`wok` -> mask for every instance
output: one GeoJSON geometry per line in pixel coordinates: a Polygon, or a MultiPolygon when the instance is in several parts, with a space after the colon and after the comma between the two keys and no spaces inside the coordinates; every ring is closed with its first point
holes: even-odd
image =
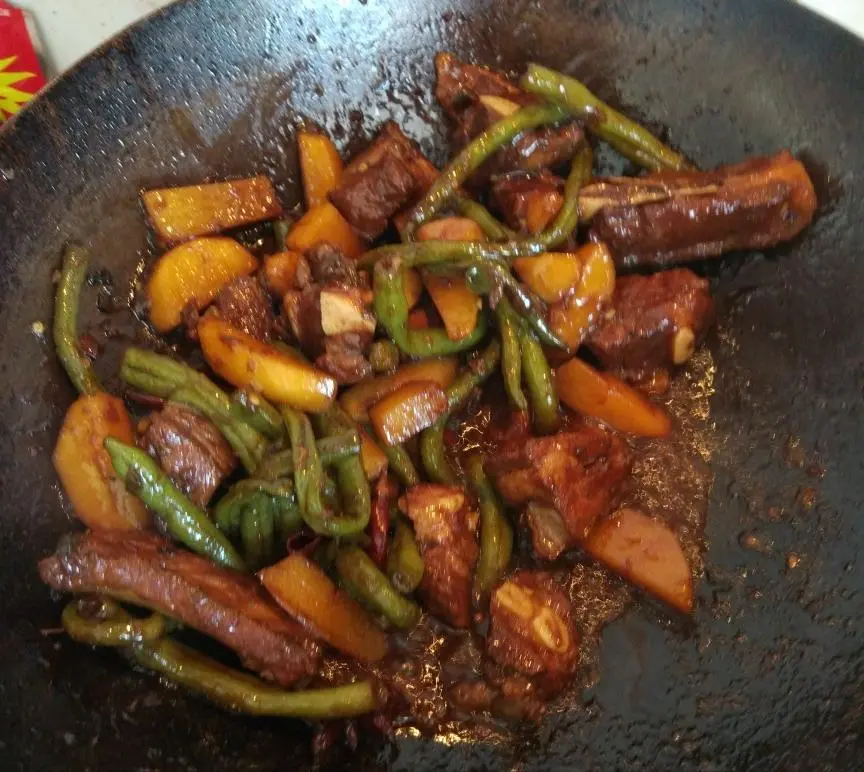
{"type": "Polygon", "coordinates": [[[72,238],[91,246],[102,282],[88,291],[86,324],[106,325],[113,341],[100,364],[104,375],[116,370],[117,355],[135,328],[125,302],[149,243],[137,196],[139,188],[264,172],[277,181],[286,206],[297,201],[297,167],[291,134],[300,117],[312,117],[349,148],[392,116],[439,162],[446,156],[446,132],[432,95],[432,54],[441,48],[503,68],[519,68],[530,58],[578,75],[606,98],[656,127],[669,127],[672,141],[704,167],[788,146],[804,157],[819,187],[821,215],[802,240],[770,255],[734,256],[709,268],[721,302],[719,333],[710,344],[717,365],[711,407],[715,436],[706,566],[692,628],[671,627],[646,604],[633,609],[604,633],[600,681],[536,728],[524,728],[509,742],[492,741],[482,732],[452,732],[435,740],[406,737],[386,746],[364,737],[355,768],[519,769],[803,770],[860,768],[864,653],[864,582],[860,557],[864,544],[864,325],[860,312],[864,290],[864,144],[859,131],[864,96],[864,47],[850,35],[781,0],[544,0],[364,0],[349,2],[196,0],[172,6],[112,41],[55,84],[0,135],[0,584],[0,756],[3,768],[284,769],[309,764],[308,735],[298,723],[238,719],[130,669],[115,654],[88,650],[56,634],[60,607],[38,580],[35,565],[72,526],[61,502],[49,455],[61,418],[73,395],[47,340],[30,326],[51,321],[52,279],[63,243],[72,238]],[[103,315],[95,301],[121,308],[103,315]]]}

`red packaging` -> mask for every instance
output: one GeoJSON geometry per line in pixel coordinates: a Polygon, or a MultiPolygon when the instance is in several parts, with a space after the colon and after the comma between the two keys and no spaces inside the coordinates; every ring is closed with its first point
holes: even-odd
{"type": "Polygon", "coordinates": [[[0,0],[0,123],[17,112],[45,85],[46,81],[28,26],[24,12],[11,6],[4,0],[0,0]]]}

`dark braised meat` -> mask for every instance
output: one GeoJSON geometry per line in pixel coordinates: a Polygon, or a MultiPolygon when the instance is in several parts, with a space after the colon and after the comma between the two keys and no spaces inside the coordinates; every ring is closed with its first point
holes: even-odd
{"type": "Polygon", "coordinates": [[[491,198],[494,206],[509,226],[523,233],[537,234],[550,225],[563,204],[563,180],[547,171],[536,174],[527,174],[518,172],[497,177],[492,181],[491,198]]]}
{"type": "Polygon", "coordinates": [[[616,283],[612,307],[600,317],[599,324],[586,343],[605,369],[615,371],[630,379],[639,379],[657,369],[681,364],[689,358],[708,332],[714,317],[714,304],[707,281],[687,269],[679,268],[648,276],[634,275],[620,277],[616,283]]]}
{"type": "Polygon", "coordinates": [[[236,457],[219,430],[211,421],[188,408],[175,403],[168,403],[161,411],[152,413],[145,423],[141,444],[148,453],[156,458],[162,468],[179,488],[199,507],[206,507],[215,492],[236,466],[236,457]]]}
{"type": "MultiPolygon", "coordinates": [[[[436,96],[454,123],[453,142],[458,147],[462,147],[516,108],[536,103],[537,99],[521,90],[503,75],[487,68],[465,63],[446,53],[436,55],[436,96]]],[[[498,152],[471,177],[471,182],[476,185],[483,184],[492,175],[518,170],[533,171],[555,167],[569,160],[584,137],[582,129],[574,122],[562,126],[541,128],[524,133],[511,144],[498,152]]]]}
{"type": "Polygon", "coordinates": [[[497,487],[502,496],[513,505],[525,504],[531,501],[555,507],[561,516],[569,538],[569,547],[585,537],[598,518],[607,513],[620,497],[622,487],[629,474],[632,461],[629,449],[619,437],[600,428],[586,425],[575,430],[563,432],[547,437],[525,439],[517,437],[499,447],[498,453],[486,463],[487,472],[495,477],[497,487]]]}
{"type": "Polygon", "coordinates": [[[817,201],[813,185],[804,167],[787,150],[773,156],[753,159],[709,172],[667,173],[650,175],[631,182],[618,180],[616,197],[627,198],[627,187],[635,189],[653,181],[668,189],[670,195],[663,200],[602,208],[593,218],[591,238],[608,244],[618,265],[667,265],[688,260],[712,257],[731,250],[767,248],[794,238],[812,221],[817,207],[817,201]],[[694,194],[689,191],[714,187],[714,191],[694,194]]]}
{"type": "Polygon", "coordinates": [[[474,569],[479,555],[477,536],[478,514],[470,509],[464,492],[458,488],[429,484],[424,484],[409,488],[399,505],[412,521],[425,563],[425,569],[421,589],[425,604],[431,613],[443,618],[455,627],[468,628],[471,623],[471,593],[474,569]]]}
{"type": "Polygon", "coordinates": [[[493,592],[490,607],[490,622],[486,653],[496,662],[531,677],[547,693],[559,692],[573,676],[579,660],[579,637],[575,627],[571,603],[553,576],[544,572],[518,571],[493,592]]]}
{"type": "Polygon", "coordinates": [[[355,263],[329,244],[322,244],[306,252],[300,290],[287,292],[283,299],[283,308],[293,334],[306,354],[315,360],[316,365],[334,377],[341,384],[355,383],[372,374],[373,369],[365,356],[374,335],[376,323],[371,307],[373,296],[365,276],[358,271],[355,263]]]}
{"type": "Polygon", "coordinates": [[[261,341],[268,341],[272,335],[274,324],[274,316],[269,295],[257,279],[253,277],[246,276],[235,279],[220,292],[215,302],[215,307],[223,319],[232,326],[261,341]]]}
{"type": "Polygon", "coordinates": [[[39,567],[41,579],[56,591],[78,593],[101,593],[135,599],[142,605],[166,614],[186,625],[212,637],[235,651],[246,667],[284,686],[317,672],[320,659],[320,647],[266,595],[257,581],[251,577],[219,567],[206,559],[174,547],[169,541],[155,534],[136,531],[101,530],[66,537],[54,555],[41,561],[39,567]]]}
{"type": "Polygon", "coordinates": [[[359,288],[369,288],[368,274],[359,272],[356,262],[344,254],[337,248],[327,243],[323,243],[311,248],[304,254],[309,270],[309,281],[323,285],[333,284],[359,288]]]}
{"type": "Polygon", "coordinates": [[[383,127],[370,147],[352,160],[345,170],[339,186],[329,194],[330,200],[356,231],[370,241],[378,237],[386,228],[390,218],[406,205],[413,202],[430,186],[438,171],[394,122],[389,121],[383,127]]]}

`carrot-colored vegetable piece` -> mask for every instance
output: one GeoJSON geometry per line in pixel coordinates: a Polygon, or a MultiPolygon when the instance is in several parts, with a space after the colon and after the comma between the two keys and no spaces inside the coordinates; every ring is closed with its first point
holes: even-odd
{"type": "Polygon", "coordinates": [[[574,358],[557,369],[555,376],[555,386],[561,401],[574,411],[601,420],[617,430],[641,436],[660,437],[668,435],[672,429],[671,421],[663,410],[649,401],[643,394],[612,375],[599,372],[580,359],[574,358]]]}
{"type": "Polygon", "coordinates": [[[423,282],[417,270],[412,268],[407,268],[403,273],[403,285],[407,305],[409,309],[413,309],[419,301],[423,291],[423,282]]]}
{"type": "Polygon", "coordinates": [[[365,380],[348,390],[341,398],[341,404],[348,414],[356,421],[367,422],[369,408],[389,394],[405,384],[418,381],[434,381],[442,390],[448,388],[455,379],[459,365],[457,357],[440,357],[427,359],[404,365],[392,373],[365,380]]]}
{"type": "Polygon", "coordinates": [[[586,337],[604,304],[610,302],[615,286],[615,269],[611,254],[604,244],[590,244],[579,250],[576,254],[582,264],[582,272],[579,285],[574,293],[551,308],[549,312],[549,322],[553,332],[573,349],[577,348],[586,337]]]}
{"type": "Polygon", "coordinates": [[[298,265],[301,255],[294,251],[289,250],[270,255],[265,258],[263,271],[267,287],[273,295],[281,298],[287,292],[293,289],[298,265]]]}
{"type": "Polygon", "coordinates": [[[356,259],[364,252],[364,245],[361,239],[335,207],[328,201],[312,207],[290,230],[286,240],[286,248],[302,253],[320,243],[328,243],[339,249],[346,255],[356,259]]]}
{"type": "Polygon", "coordinates": [[[525,284],[546,302],[553,303],[559,301],[572,291],[578,289],[582,272],[582,262],[576,253],[546,253],[536,257],[520,258],[513,260],[513,268],[525,284]]]}
{"type": "Polygon", "coordinates": [[[277,217],[281,214],[282,208],[271,182],[265,175],[252,178],[192,186],[151,190],[141,193],[144,205],[159,240],[164,245],[171,245],[197,237],[221,232],[225,230],[277,217]]]}
{"type": "Polygon", "coordinates": [[[326,135],[300,131],[297,138],[300,164],[307,209],[310,209],[326,201],[330,191],[337,187],[341,179],[343,168],[343,162],[333,142],[326,135]]]}
{"type": "Polygon", "coordinates": [[[693,592],[691,572],[678,540],[672,531],[665,525],[635,510],[623,508],[594,527],[582,546],[589,555],[623,577],[682,612],[689,613],[693,605],[693,592]]]}
{"type": "Polygon", "coordinates": [[[448,338],[455,341],[461,340],[471,334],[476,327],[481,304],[480,298],[468,289],[464,275],[447,275],[424,272],[424,283],[443,322],[448,338]]]}
{"type": "Polygon", "coordinates": [[[433,381],[413,381],[400,387],[385,397],[369,410],[369,418],[379,438],[388,445],[397,445],[414,436],[424,429],[430,426],[447,411],[447,396],[441,387],[433,381]]]}
{"type": "Polygon", "coordinates": [[[338,385],[331,376],[229,325],[217,317],[204,316],[198,324],[199,340],[205,359],[213,371],[237,388],[250,388],[272,402],[285,404],[307,412],[323,412],[333,403],[338,385]]]}
{"type": "Polygon", "coordinates": [[[350,597],[338,589],[322,570],[304,555],[298,552],[291,555],[280,562],[261,571],[258,575],[264,586],[285,610],[304,624],[316,635],[338,650],[363,662],[371,663],[382,659],[387,651],[387,640],[385,635],[374,623],[367,613],[350,597]]]}
{"type": "Polygon", "coordinates": [[[212,302],[223,288],[235,278],[253,273],[258,268],[258,262],[252,254],[233,239],[221,237],[208,237],[193,240],[180,245],[163,255],[157,260],[147,284],[147,295],[150,305],[150,320],[158,332],[166,333],[181,323],[183,310],[191,304],[200,311],[212,302]]]}
{"type": "Polygon", "coordinates": [[[386,455],[371,436],[363,428],[359,428],[360,442],[360,449],[361,461],[368,480],[376,480],[387,468],[389,463],[386,455]]]}
{"type": "Polygon", "coordinates": [[[486,235],[478,223],[469,218],[453,216],[438,219],[428,222],[419,228],[416,234],[416,240],[421,241],[437,240],[442,241],[486,241],[486,235]]]}
{"type": "Polygon", "coordinates": [[[132,422],[121,400],[106,393],[97,393],[77,399],[68,410],[56,444],[53,456],[54,466],[77,517],[91,529],[127,529],[146,528],[150,519],[144,505],[126,490],[124,481],[118,478],[103,442],[109,436],[126,443],[135,443],[132,422]]]}

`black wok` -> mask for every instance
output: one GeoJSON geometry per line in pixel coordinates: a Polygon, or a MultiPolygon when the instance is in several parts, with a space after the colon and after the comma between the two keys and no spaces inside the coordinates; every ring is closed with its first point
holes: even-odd
{"type": "Polygon", "coordinates": [[[297,724],[235,718],[127,668],[115,654],[90,651],[54,634],[60,608],[38,580],[34,565],[70,527],[49,460],[53,440],[72,393],[47,340],[30,326],[51,319],[52,274],[66,239],[83,240],[114,281],[88,291],[88,322],[119,336],[99,365],[107,375],[134,327],[125,301],[148,239],[136,196],[139,188],[263,171],[277,181],[287,206],[298,199],[292,129],[299,117],[311,116],[344,141],[367,136],[387,116],[399,122],[440,162],[446,151],[443,126],[431,96],[433,52],[443,49],[511,69],[532,58],[582,76],[603,96],[671,134],[671,140],[705,167],[788,146],[804,156],[820,190],[821,215],[805,237],[781,252],[728,259],[710,269],[721,301],[720,331],[711,344],[717,365],[711,408],[716,429],[706,567],[692,630],[670,629],[649,606],[637,607],[607,629],[603,639],[601,680],[567,709],[502,745],[456,735],[430,740],[406,738],[384,747],[365,741],[357,768],[519,769],[860,769],[862,719],[864,492],[864,256],[864,142],[859,129],[864,96],[864,47],[850,36],[781,0],[545,0],[347,0],[343,2],[198,0],[177,4],[116,39],[61,80],[0,135],[0,547],[0,756],[2,768],[285,769],[309,764],[308,734],[297,724]],[[121,311],[105,315],[96,309],[98,294],[119,304],[121,311]],[[762,551],[742,547],[741,533],[755,533],[762,551]],[[797,567],[786,566],[788,552],[802,556],[797,567]]]}

